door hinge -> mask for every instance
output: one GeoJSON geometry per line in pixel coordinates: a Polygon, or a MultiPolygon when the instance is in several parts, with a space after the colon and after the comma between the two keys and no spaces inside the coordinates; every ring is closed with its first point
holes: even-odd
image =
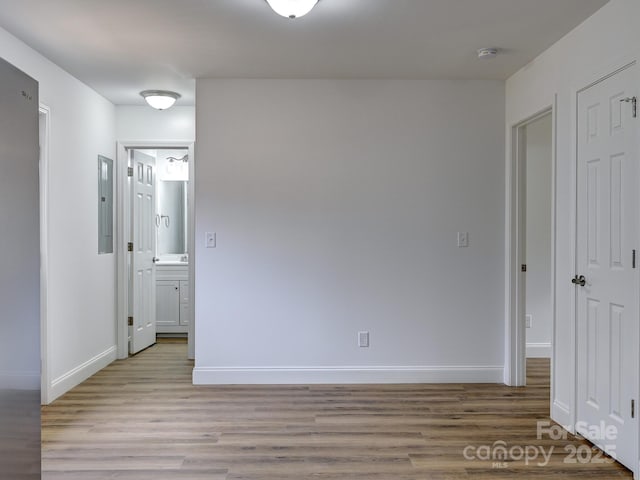
{"type": "Polygon", "coordinates": [[[521,267],[521,272],[527,272],[527,266],[526,264],[522,264],[521,267]]]}
{"type": "Polygon", "coordinates": [[[631,418],[635,418],[635,401],[633,398],[631,401],[631,418]]]}
{"type": "Polygon", "coordinates": [[[636,267],[636,249],[632,250],[632,268],[635,269],[636,267]]]}
{"type": "Polygon", "coordinates": [[[133,326],[133,317],[129,316],[131,317],[128,317],[128,326],[133,326]]]}
{"type": "Polygon", "coordinates": [[[623,99],[620,100],[621,102],[630,103],[632,104],[632,116],[633,118],[637,118],[637,97],[635,96],[633,97],[627,97],[623,99]]]}
{"type": "Polygon", "coordinates": [[[128,252],[133,252],[133,242],[128,242],[127,247],[128,252]]]}
{"type": "Polygon", "coordinates": [[[134,171],[133,167],[128,167],[127,170],[127,176],[129,177],[133,177],[134,171]]]}

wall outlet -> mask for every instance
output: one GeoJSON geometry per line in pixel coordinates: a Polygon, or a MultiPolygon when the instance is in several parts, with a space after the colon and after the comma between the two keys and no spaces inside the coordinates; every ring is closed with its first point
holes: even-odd
{"type": "Polygon", "coordinates": [[[208,248],[215,248],[216,246],[216,233],[214,232],[206,232],[205,235],[205,247],[208,248]]]}
{"type": "Polygon", "coordinates": [[[457,241],[458,247],[468,247],[469,243],[469,233],[467,232],[458,232],[457,241]]]}
{"type": "Polygon", "coordinates": [[[362,332],[358,332],[358,346],[362,348],[367,347],[369,347],[369,332],[367,331],[360,331],[362,332]]]}
{"type": "Polygon", "coordinates": [[[532,326],[532,315],[528,314],[525,315],[525,320],[526,328],[531,328],[532,326]]]}

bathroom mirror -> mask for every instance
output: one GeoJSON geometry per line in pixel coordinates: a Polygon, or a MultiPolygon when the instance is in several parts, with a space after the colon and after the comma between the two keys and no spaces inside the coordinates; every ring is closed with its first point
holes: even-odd
{"type": "Polygon", "coordinates": [[[159,255],[175,254],[186,254],[187,238],[186,210],[187,200],[187,181],[176,181],[162,180],[157,182],[158,188],[157,194],[158,198],[158,213],[156,217],[156,224],[158,232],[158,244],[157,246],[159,255]]]}

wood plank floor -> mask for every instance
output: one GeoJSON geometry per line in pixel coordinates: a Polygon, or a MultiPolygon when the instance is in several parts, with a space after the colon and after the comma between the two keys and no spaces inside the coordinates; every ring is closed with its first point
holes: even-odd
{"type": "Polygon", "coordinates": [[[186,345],[161,343],[130,359],[116,362],[43,410],[43,480],[284,480],[303,479],[330,480],[347,479],[374,480],[551,478],[632,479],[631,474],[617,463],[602,462],[585,442],[571,437],[565,440],[553,440],[547,435],[537,439],[537,420],[548,421],[549,399],[548,360],[529,362],[529,387],[517,389],[496,385],[457,385],[209,386],[191,386],[192,362],[186,360],[186,345]],[[514,458],[497,463],[482,459],[498,445],[493,442],[504,442],[514,458]],[[531,458],[535,446],[539,456],[534,460],[517,459],[527,446],[531,458]],[[542,461],[541,449],[551,456],[548,465],[537,466],[542,461]],[[574,450],[581,453],[573,457],[566,457],[574,450]]]}

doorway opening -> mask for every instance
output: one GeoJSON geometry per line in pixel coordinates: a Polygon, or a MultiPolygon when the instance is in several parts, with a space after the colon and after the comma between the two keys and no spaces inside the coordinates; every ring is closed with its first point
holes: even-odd
{"type": "MultiPolygon", "coordinates": [[[[555,317],[555,129],[554,107],[550,106],[512,127],[511,138],[511,160],[507,166],[507,216],[506,221],[508,236],[506,246],[506,307],[505,384],[512,386],[526,386],[526,357],[553,359],[553,336],[555,317]]],[[[553,377],[551,372],[551,387],[553,391],[553,377]]]]}
{"type": "Polygon", "coordinates": [[[550,358],[552,349],[553,321],[552,264],[552,194],[553,129],[551,112],[523,126],[524,158],[526,172],[525,215],[525,257],[526,261],[525,314],[526,358],[550,358]]]}
{"type": "Polygon", "coordinates": [[[136,142],[136,144],[118,144],[119,191],[118,196],[119,227],[118,244],[118,357],[125,358],[155,344],[158,339],[167,337],[188,342],[188,357],[193,359],[193,298],[189,293],[193,280],[193,181],[193,144],[136,142]]]}

